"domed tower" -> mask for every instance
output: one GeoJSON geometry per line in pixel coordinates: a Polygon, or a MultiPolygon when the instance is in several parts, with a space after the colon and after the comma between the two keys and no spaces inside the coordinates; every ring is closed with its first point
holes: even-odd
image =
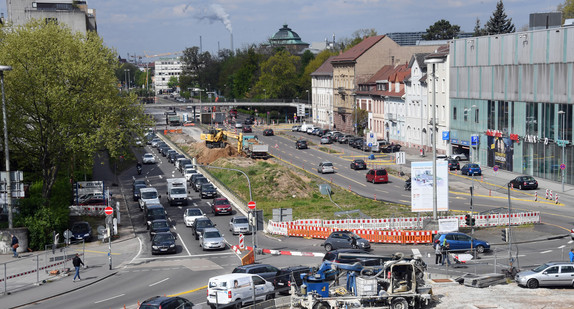
{"type": "Polygon", "coordinates": [[[303,42],[298,34],[290,29],[287,24],[284,24],[282,28],[277,32],[269,40],[269,46],[273,48],[283,47],[290,51],[291,53],[298,54],[302,53],[303,50],[309,47],[308,43],[303,42]]]}

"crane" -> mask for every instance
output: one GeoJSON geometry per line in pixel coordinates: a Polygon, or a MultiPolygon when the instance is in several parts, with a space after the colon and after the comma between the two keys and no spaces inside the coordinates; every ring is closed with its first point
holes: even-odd
{"type": "Polygon", "coordinates": [[[156,54],[152,55],[148,55],[146,51],[144,51],[144,57],[147,58],[154,58],[158,57],[174,55],[179,55],[183,53],[181,51],[177,52],[171,52],[156,54]]]}

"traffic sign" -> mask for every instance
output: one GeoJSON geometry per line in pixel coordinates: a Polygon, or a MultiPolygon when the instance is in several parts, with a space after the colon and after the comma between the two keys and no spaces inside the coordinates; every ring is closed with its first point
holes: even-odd
{"type": "Polygon", "coordinates": [[[561,170],[563,170],[567,167],[566,166],[565,164],[561,164],[560,167],[561,170]]]}
{"type": "Polygon", "coordinates": [[[108,215],[112,215],[113,213],[113,208],[108,206],[108,207],[105,208],[105,214],[108,215]]]}
{"type": "Polygon", "coordinates": [[[248,205],[249,209],[253,210],[254,209],[256,208],[256,203],[255,201],[251,201],[247,203],[249,204],[248,205]]]}
{"type": "Polygon", "coordinates": [[[395,155],[395,163],[398,164],[404,164],[406,163],[406,159],[405,152],[397,152],[395,155]]]}
{"type": "Polygon", "coordinates": [[[68,229],[64,231],[64,237],[65,239],[69,239],[73,236],[72,232],[68,229]]]}
{"type": "Polygon", "coordinates": [[[497,172],[499,168],[498,165],[495,165],[493,168],[494,172],[497,172]]]}

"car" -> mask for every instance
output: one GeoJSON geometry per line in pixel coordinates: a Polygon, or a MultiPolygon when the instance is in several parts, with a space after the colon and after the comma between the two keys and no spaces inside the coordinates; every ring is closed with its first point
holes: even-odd
{"type": "Polygon", "coordinates": [[[170,226],[167,219],[154,219],[156,220],[152,220],[150,225],[149,228],[150,240],[152,240],[153,236],[158,233],[161,232],[169,232],[170,230],[170,226]]]}
{"type": "Polygon", "coordinates": [[[340,132],[338,132],[334,133],[331,137],[332,141],[334,142],[338,142],[339,139],[345,136],[344,135],[344,134],[340,132]]]}
{"type": "Polygon", "coordinates": [[[301,126],[299,125],[294,125],[296,126],[292,126],[291,131],[293,132],[297,132],[301,126]]]}
{"type": "Polygon", "coordinates": [[[158,194],[157,189],[156,189],[152,187],[148,187],[144,188],[140,188],[140,196],[138,202],[139,205],[141,210],[145,210],[145,206],[148,204],[160,204],[160,201],[161,195],[158,194]]]}
{"type": "Polygon", "coordinates": [[[273,283],[277,277],[279,273],[279,269],[277,267],[267,264],[251,264],[239,266],[233,269],[232,274],[256,274],[260,276],[266,280],[273,283]]]}
{"type": "Polygon", "coordinates": [[[202,185],[205,184],[209,183],[209,182],[206,177],[201,176],[203,177],[196,177],[194,181],[193,179],[192,186],[194,190],[194,191],[199,192],[202,185]]]}
{"type": "Polygon", "coordinates": [[[379,153],[383,152],[383,148],[387,147],[390,143],[385,139],[380,139],[376,141],[378,146],[377,149],[373,149],[373,152],[377,152],[379,153]]]}
{"type": "Polygon", "coordinates": [[[439,243],[443,244],[445,240],[449,245],[449,251],[466,251],[471,250],[471,238],[472,240],[472,248],[476,250],[477,252],[482,253],[490,250],[490,245],[488,242],[478,239],[472,237],[466,234],[459,232],[451,232],[449,233],[440,233],[435,236],[435,239],[438,239],[439,243]]]}
{"type": "Polygon", "coordinates": [[[331,131],[328,129],[320,129],[317,134],[317,136],[321,137],[331,131]]]}
{"type": "Polygon", "coordinates": [[[191,227],[193,225],[196,218],[205,217],[207,217],[206,216],[200,208],[194,207],[185,209],[183,216],[184,222],[187,227],[191,227]]]}
{"type": "Polygon", "coordinates": [[[354,159],[350,164],[350,168],[355,170],[359,170],[366,169],[367,167],[367,165],[364,160],[360,159],[354,159]]]}
{"type": "Polygon", "coordinates": [[[467,158],[466,154],[462,153],[458,153],[450,155],[450,158],[461,161],[462,160],[468,160],[468,156],[467,158]]]}
{"type": "Polygon", "coordinates": [[[164,208],[161,204],[148,204],[145,208],[144,213],[145,223],[148,229],[152,222],[152,221],[160,219],[167,220],[167,213],[164,208]]]}
{"type": "Polygon", "coordinates": [[[314,128],[312,132],[310,133],[313,135],[318,135],[318,132],[322,129],[318,128],[314,128]]]}
{"type": "Polygon", "coordinates": [[[334,167],[332,163],[327,161],[325,162],[321,162],[318,167],[318,173],[324,174],[325,173],[334,173],[334,167]]]}
{"type": "Polygon", "coordinates": [[[212,203],[211,206],[212,212],[214,215],[223,214],[232,214],[232,207],[228,199],[226,198],[215,198],[212,203]]]}
{"type": "Polygon", "coordinates": [[[363,139],[360,137],[353,137],[349,139],[348,144],[349,146],[353,148],[357,148],[357,144],[363,142],[363,139]]]}
{"type": "Polygon", "coordinates": [[[458,160],[454,159],[448,159],[448,166],[449,170],[460,170],[460,165],[458,160]]]}
{"type": "Polygon", "coordinates": [[[467,163],[460,169],[461,173],[461,174],[465,174],[469,176],[472,175],[481,175],[482,172],[480,167],[478,164],[474,163],[467,163]]]}
{"type": "Polygon", "coordinates": [[[371,169],[367,172],[366,176],[366,180],[367,182],[378,183],[388,183],[388,174],[386,170],[387,169],[371,169]]]}
{"type": "Polygon", "coordinates": [[[228,307],[239,308],[252,302],[255,293],[255,301],[271,299],[275,296],[274,287],[272,283],[257,275],[237,273],[238,274],[228,274],[216,276],[209,279],[207,287],[207,305],[211,308],[217,308],[228,307]]]}
{"type": "Polygon", "coordinates": [[[192,161],[184,156],[184,155],[179,156],[181,157],[176,158],[175,164],[175,168],[182,173],[183,173],[186,165],[191,165],[192,168],[194,168],[192,161]]]}
{"type": "Polygon", "coordinates": [[[235,129],[239,130],[243,128],[243,124],[239,122],[236,122],[235,125],[235,129]]]}
{"type": "Polygon", "coordinates": [[[522,271],[516,274],[515,279],[516,283],[520,286],[524,286],[533,289],[544,286],[553,286],[572,287],[574,284],[574,262],[548,262],[530,270],[522,271]]]}
{"type": "Polygon", "coordinates": [[[196,169],[190,168],[186,168],[183,174],[184,174],[184,176],[188,182],[191,180],[192,176],[199,173],[196,169]]]}
{"type": "Polygon", "coordinates": [[[133,192],[133,201],[138,201],[141,195],[140,189],[148,187],[144,184],[138,184],[134,186],[136,187],[135,188],[133,192]]]}
{"type": "Polygon", "coordinates": [[[327,136],[322,136],[320,140],[320,144],[332,144],[333,142],[331,138],[327,136]]]}
{"type": "Polygon", "coordinates": [[[191,309],[194,305],[193,303],[184,298],[178,297],[155,296],[146,300],[142,302],[139,308],[142,309],[159,309],[166,308],[170,309],[172,308],[191,309]]]}
{"type": "Polygon", "coordinates": [[[274,135],[274,131],[271,129],[266,129],[264,130],[263,131],[263,136],[272,136],[274,135]]]}
{"type": "Polygon", "coordinates": [[[157,232],[153,235],[151,240],[152,254],[153,255],[160,253],[176,253],[175,235],[169,231],[164,232],[157,232]]]}
{"type": "Polygon", "coordinates": [[[348,144],[350,139],[351,139],[355,136],[351,135],[345,135],[341,136],[338,140],[338,142],[341,144],[348,144]]]}
{"type": "Polygon", "coordinates": [[[82,240],[89,242],[92,240],[92,228],[90,224],[88,222],[84,221],[80,221],[78,222],[74,222],[70,230],[72,235],[71,236],[71,240],[81,241],[82,240]]]}
{"type": "Polygon", "coordinates": [[[159,145],[157,144],[163,141],[162,140],[158,138],[153,138],[150,143],[150,145],[154,148],[155,148],[159,145]]]}
{"type": "Polygon", "coordinates": [[[352,145],[352,147],[358,149],[362,150],[364,146],[365,142],[365,140],[361,138],[362,139],[355,139],[352,145]]]}
{"type": "Polygon", "coordinates": [[[167,146],[163,146],[165,147],[161,147],[161,151],[160,151],[162,156],[165,157],[167,157],[167,153],[168,154],[171,149],[172,151],[171,147],[167,146]]]}
{"type": "Polygon", "coordinates": [[[199,238],[199,244],[203,251],[207,250],[220,249],[226,249],[226,244],[225,240],[220,232],[215,228],[205,228],[199,238]]]}
{"type": "Polygon", "coordinates": [[[247,217],[243,216],[236,216],[232,217],[229,223],[229,229],[232,233],[233,235],[242,234],[251,234],[251,228],[248,221],[247,217]]]}
{"type": "Polygon", "coordinates": [[[155,156],[151,153],[145,153],[142,157],[142,163],[145,164],[155,164],[156,162],[155,156]]]}
{"type": "Polygon", "coordinates": [[[301,286],[303,283],[301,276],[303,274],[307,274],[312,271],[311,267],[307,266],[300,265],[298,266],[293,266],[282,268],[280,269],[274,282],[273,283],[280,295],[281,294],[288,295],[290,292],[290,288],[293,283],[296,286],[301,286]]]}
{"type": "Polygon", "coordinates": [[[521,190],[526,189],[537,189],[538,187],[538,183],[536,179],[534,177],[530,176],[519,176],[508,182],[515,188],[517,188],[521,190]]]}
{"type": "Polygon", "coordinates": [[[371,247],[369,241],[360,237],[354,233],[349,231],[337,231],[331,233],[327,238],[320,246],[324,246],[326,251],[331,251],[335,249],[348,248],[359,248],[365,250],[370,250],[371,247]]]}
{"type": "Polygon", "coordinates": [[[367,259],[373,254],[362,249],[346,248],[348,249],[337,249],[326,252],[322,260],[323,261],[328,261],[338,263],[353,264],[353,263],[367,259]]]}
{"type": "Polygon", "coordinates": [[[242,132],[245,133],[252,133],[252,127],[248,125],[246,125],[242,128],[242,132]]]}
{"type": "Polygon", "coordinates": [[[205,198],[213,198],[217,197],[217,189],[210,183],[204,183],[206,184],[202,184],[199,191],[202,199],[205,198]]]}
{"type": "MultiPolygon", "coordinates": [[[[165,154],[165,156],[169,163],[173,163],[173,157],[174,159],[176,155],[178,155],[177,151],[172,149],[168,149],[165,154]]],[[[162,154],[163,156],[163,153],[162,154]]]]}
{"type": "Polygon", "coordinates": [[[570,235],[572,240],[574,240],[574,228],[570,230],[570,235]]]}
{"type": "Polygon", "coordinates": [[[205,217],[199,217],[201,218],[196,218],[193,225],[192,226],[192,231],[195,236],[195,239],[198,240],[200,236],[204,229],[208,228],[215,227],[215,225],[209,218],[205,217]]]}
{"type": "Polygon", "coordinates": [[[390,153],[399,152],[401,148],[401,145],[399,144],[390,144],[388,145],[383,147],[379,147],[380,151],[386,153],[390,153]]]}
{"type": "Polygon", "coordinates": [[[306,131],[307,134],[310,135],[312,134],[315,129],[314,127],[308,127],[306,131]]]}
{"type": "Polygon", "coordinates": [[[308,145],[306,140],[297,140],[296,143],[296,149],[308,149],[308,145]]]}
{"type": "Polygon", "coordinates": [[[143,184],[146,185],[146,180],[143,178],[134,178],[132,184],[132,191],[136,190],[135,189],[135,186],[139,184],[143,184]]]}

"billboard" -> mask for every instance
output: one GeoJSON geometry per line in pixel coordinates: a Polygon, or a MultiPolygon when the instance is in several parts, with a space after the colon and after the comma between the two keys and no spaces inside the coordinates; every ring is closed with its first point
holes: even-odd
{"type": "MultiPolygon", "coordinates": [[[[433,169],[432,161],[425,161],[421,162],[411,162],[411,212],[433,212],[433,192],[434,178],[432,173],[433,169]]],[[[437,211],[448,211],[448,162],[445,160],[436,160],[436,167],[437,173],[436,177],[437,183],[437,211]]]]}
{"type": "Polygon", "coordinates": [[[502,170],[513,171],[513,160],[514,148],[513,141],[509,137],[505,137],[487,136],[488,148],[488,166],[492,167],[496,165],[502,170]]]}

